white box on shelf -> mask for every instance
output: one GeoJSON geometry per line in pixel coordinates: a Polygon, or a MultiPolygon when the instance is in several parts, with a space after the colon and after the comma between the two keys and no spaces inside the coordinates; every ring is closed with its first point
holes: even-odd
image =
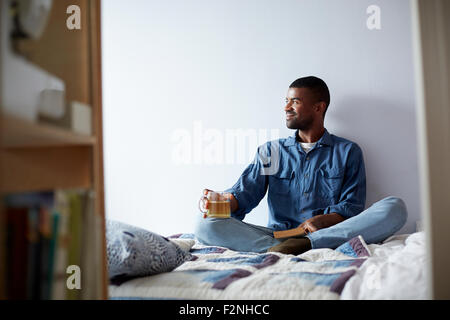
{"type": "Polygon", "coordinates": [[[40,115],[56,119],[60,118],[64,115],[65,111],[65,92],[61,90],[53,89],[46,89],[41,92],[40,97],[40,101],[38,107],[38,111],[39,115],[40,115]]]}
{"type": "Polygon", "coordinates": [[[73,131],[82,134],[88,135],[92,135],[92,110],[90,106],[76,101],[71,101],[69,109],[71,113],[71,127],[73,131]]]}

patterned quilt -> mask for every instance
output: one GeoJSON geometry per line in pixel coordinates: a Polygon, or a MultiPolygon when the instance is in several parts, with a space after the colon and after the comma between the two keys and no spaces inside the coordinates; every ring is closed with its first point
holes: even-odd
{"type": "Polygon", "coordinates": [[[152,276],[133,279],[118,285],[110,285],[109,291],[110,299],[228,299],[240,300],[245,299],[265,299],[269,300],[284,299],[338,299],[346,283],[371,254],[362,236],[355,237],[334,250],[330,249],[314,249],[297,256],[278,253],[264,253],[238,252],[223,247],[202,245],[193,241],[193,234],[182,234],[172,237],[182,240],[190,241],[194,246],[188,246],[193,258],[172,271],[152,276]]]}

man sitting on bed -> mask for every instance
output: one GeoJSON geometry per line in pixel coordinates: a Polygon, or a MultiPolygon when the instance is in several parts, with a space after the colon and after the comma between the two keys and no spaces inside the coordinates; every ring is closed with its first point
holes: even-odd
{"type": "MultiPolygon", "coordinates": [[[[330,102],[330,95],[326,83],[319,78],[310,76],[295,80],[288,89],[285,108],[287,128],[296,130],[293,136],[268,142],[258,148],[255,159],[244,171],[234,186],[226,191],[231,194],[231,219],[209,218],[199,218],[195,233],[197,238],[201,243],[226,247],[238,251],[266,252],[271,251],[297,255],[313,248],[335,248],[359,234],[368,243],[376,243],[382,241],[396,232],[404,225],[407,215],[405,204],[400,198],[388,197],[377,202],[365,210],[366,188],[365,168],[362,151],[356,143],[329,133],[324,127],[324,117],[330,102]],[[242,221],[247,213],[257,206],[268,190],[269,219],[268,227],[253,225],[242,221]],[[299,225],[305,229],[307,235],[278,239],[274,238],[273,232],[295,228],[299,225]]],[[[205,194],[211,190],[205,189],[205,194]]]]}

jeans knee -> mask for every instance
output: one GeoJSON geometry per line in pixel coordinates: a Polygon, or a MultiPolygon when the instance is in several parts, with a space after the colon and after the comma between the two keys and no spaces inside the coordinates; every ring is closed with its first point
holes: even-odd
{"type": "Polygon", "coordinates": [[[222,230],[223,232],[224,223],[226,223],[228,219],[203,218],[198,218],[196,223],[194,232],[195,236],[198,240],[204,244],[209,245],[213,245],[214,239],[221,235],[222,230]]]}
{"type": "Polygon", "coordinates": [[[208,227],[209,226],[203,218],[199,218],[196,222],[194,232],[196,238],[201,242],[207,241],[206,240],[208,232],[208,227]]]}
{"type": "Polygon", "coordinates": [[[400,198],[391,196],[392,197],[385,198],[385,201],[389,202],[389,208],[388,212],[390,221],[397,226],[397,229],[400,229],[406,222],[408,216],[407,209],[405,202],[400,198]]]}

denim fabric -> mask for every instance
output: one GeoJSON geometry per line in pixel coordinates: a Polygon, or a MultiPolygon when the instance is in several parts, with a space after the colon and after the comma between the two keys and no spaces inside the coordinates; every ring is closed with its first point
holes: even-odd
{"type": "MultiPolygon", "coordinates": [[[[405,204],[400,198],[392,197],[388,197],[375,203],[370,207],[359,214],[344,221],[328,228],[321,229],[306,236],[310,239],[312,248],[336,248],[357,235],[361,235],[367,243],[379,243],[395,233],[405,224],[407,217],[407,210],[405,204]]],[[[196,237],[202,244],[221,246],[237,251],[260,252],[266,252],[268,248],[280,243],[281,240],[273,238],[273,230],[265,227],[249,224],[234,218],[225,219],[211,218],[202,219],[199,214],[195,232],[196,237]]]]}
{"type": "Polygon", "coordinates": [[[377,243],[381,242],[389,237],[399,230],[405,223],[407,219],[407,209],[405,203],[400,198],[394,197],[387,197],[375,203],[370,207],[361,213],[342,222],[328,228],[321,229],[306,236],[310,239],[313,248],[336,248],[345,242],[358,235],[362,235],[366,243],[377,243]]]}
{"type": "Polygon", "coordinates": [[[346,218],[353,217],[364,210],[366,195],[366,179],[364,162],[362,152],[358,145],[348,140],[329,134],[327,129],[314,147],[307,154],[296,140],[297,132],[290,137],[268,142],[259,147],[255,159],[244,171],[233,187],[226,190],[234,195],[240,207],[231,216],[238,220],[243,220],[246,214],[258,205],[268,191],[269,222],[268,227],[274,230],[284,230],[294,228],[315,215],[335,212],[346,218]]]}

